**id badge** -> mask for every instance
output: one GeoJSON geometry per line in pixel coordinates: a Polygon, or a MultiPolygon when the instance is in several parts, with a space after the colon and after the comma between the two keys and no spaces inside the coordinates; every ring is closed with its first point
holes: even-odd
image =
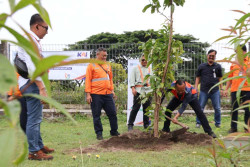
{"type": "Polygon", "coordinates": [[[216,78],[215,68],[214,70],[213,68],[213,77],[216,78]]]}

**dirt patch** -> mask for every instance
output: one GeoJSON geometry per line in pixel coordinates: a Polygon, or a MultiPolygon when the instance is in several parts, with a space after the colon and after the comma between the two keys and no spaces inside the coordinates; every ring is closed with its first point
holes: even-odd
{"type": "MultiPolygon", "coordinates": [[[[83,148],[82,151],[84,153],[98,152],[115,151],[119,151],[123,150],[130,151],[134,151],[138,152],[143,151],[162,151],[168,149],[169,149],[174,145],[180,143],[185,143],[191,145],[199,145],[203,146],[212,144],[212,137],[206,134],[200,134],[188,132],[182,134],[175,138],[172,137],[171,133],[161,133],[159,138],[155,138],[151,133],[145,132],[138,130],[132,130],[132,131],[124,133],[117,137],[112,137],[106,140],[104,140],[99,143],[95,145],[92,145],[87,148],[83,148]]],[[[77,149],[68,150],[65,152],[77,152],[81,153],[79,148],[77,149]]]]}

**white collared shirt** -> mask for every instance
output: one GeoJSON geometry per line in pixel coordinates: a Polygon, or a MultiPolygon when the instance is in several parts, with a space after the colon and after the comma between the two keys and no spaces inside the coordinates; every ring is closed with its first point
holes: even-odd
{"type": "MultiPolygon", "coordinates": [[[[23,48],[19,47],[18,47],[17,51],[18,55],[19,58],[25,62],[28,69],[28,72],[30,76],[31,76],[31,75],[35,70],[36,69],[35,66],[30,57],[23,48]]],[[[29,33],[33,40],[36,44],[38,48],[41,55],[42,55],[42,50],[41,46],[39,42],[40,40],[38,36],[34,33],[31,30],[29,33]]],[[[19,88],[20,88],[27,83],[29,79],[26,79],[21,76],[20,75],[18,80],[19,88]]],[[[34,80],[41,81],[42,81],[41,77],[38,77],[34,80]]]]}

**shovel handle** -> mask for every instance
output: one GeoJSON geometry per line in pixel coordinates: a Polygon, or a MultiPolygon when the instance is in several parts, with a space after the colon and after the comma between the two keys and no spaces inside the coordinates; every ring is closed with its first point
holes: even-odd
{"type": "MultiPolygon", "coordinates": [[[[189,127],[184,124],[183,124],[178,121],[177,122],[176,124],[180,125],[181,127],[186,128],[188,129],[189,127]]],[[[171,121],[172,121],[174,120],[163,113],[164,116],[171,121]]]]}

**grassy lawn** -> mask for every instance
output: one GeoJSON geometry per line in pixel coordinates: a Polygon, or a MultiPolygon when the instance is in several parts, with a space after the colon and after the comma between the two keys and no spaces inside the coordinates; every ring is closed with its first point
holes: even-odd
{"type": "MultiPolygon", "coordinates": [[[[75,125],[65,118],[60,118],[52,120],[46,120],[45,118],[41,126],[41,130],[44,144],[56,150],[56,152],[52,154],[54,156],[54,160],[50,161],[33,161],[25,160],[19,167],[48,166],[62,167],[66,166],[70,167],[87,166],[93,167],[94,166],[149,166],[183,167],[191,166],[202,167],[210,166],[208,158],[194,154],[197,153],[208,153],[207,148],[212,146],[197,146],[178,143],[174,145],[169,149],[159,152],[154,151],[136,152],[128,151],[106,152],[93,152],[89,158],[86,153],[82,155],[76,152],[65,152],[71,149],[90,146],[99,142],[96,138],[93,127],[92,118],[86,116],[76,115],[75,118],[79,124],[75,125]],[[76,156],[75,161],[71,156],[76,156]],[[96,155],[100,155],[100,158],[96,158],[96,155]]],[[[213,123],[210,123],[214,131],[218,136],[222,135],[223,136],[227,135],[227,131],[230,126],[230,119],[229,115],[222,116],[222,128],[216,129],[213,123]]],[[[203,128],[199,129],[195,128],[195,116],[184,116],[179,119],[180,122],[187,124],[192,132],[203,133],[203,128]]],[[[126,115],[122,114],[118,114],[119,126],[119,132],[123,133],[127,131],[126,120],[126,115]]],[[[105,140],[110,137],[109,132],[109,122],[106,116],[102,116],[102,121],[104,129],[103,135],[105,140]]],[[[245,151],[241,158],[241,165],[246,167],[250,165],[249,159],[250,155],[250,151],[245,151]]],[[[3,116],[0,116],[0,133],[7,127],[7,123],[3,116]]],[[[229,162],[222,158],[218,160],[221,161],[223,166],[230,166],[229,162]]],[[[176,125],[171,124],[171,129],[180,128],[176,125]]],[[[209,122],[213,121],[213,115],[208,116],[209,122]]],[[[159,128],[162,128],[164,122],[160,122],[159,128]]],[[[243,117],[241,114],[239,121],[243,122],[243,117]]],[[[243,131],[243,127],[239,127],[239,131],[243,131]]],[[[145,130],[141,127],[135,127],[138,129],[145,130]]],[[[24,137],[20,132],[20,138],[24,137]]],[[[21,148],[17,148],[18,151],[21,148]]]]}

